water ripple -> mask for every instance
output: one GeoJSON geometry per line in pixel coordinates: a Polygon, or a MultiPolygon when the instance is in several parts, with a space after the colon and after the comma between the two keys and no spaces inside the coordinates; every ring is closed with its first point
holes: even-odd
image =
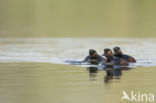
{"type": "Polygon", "coordinates": [[[102,54],[104,48],[112,48],[115,46],[120,46],[124,53],[134,56],[137,60],[137,62],[135,66],[143,67],[147,67],[156,66],[156,57],[155,53],[156,49],[156,39],[150,38],[146,39],[130,38],[0,38],[0,62],[44,62],[62,64],[69,64],[64,61],[69,60],[74,61],[79,61],[83,60],[86,55],[88,55],[88,49],[92,48],[97,50],[99,54],[102,54]]]}

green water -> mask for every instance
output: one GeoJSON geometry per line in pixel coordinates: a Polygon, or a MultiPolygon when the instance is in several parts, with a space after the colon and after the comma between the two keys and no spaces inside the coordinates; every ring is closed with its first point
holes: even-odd
{"type": "Polygon", "coordinates": [[[151,93],[156,94],[156,88],[155,90],[156,85],[155,81],[156,75],[155,67],[147,68],[135,68],[128,71],[123,71],[122,76],[118,79],[113,80],[108,83],[104,83],[104,76],[107,74],[103,71],[99,71],[95,77],[90,77],[88,72],[85,68],[69,66],[65,65],[57,65],[45,63],[1,63],[0,74],[0,101],[2,103],[129,103],[129,101],[121,101],[122,93],[123,90],[128,93],[132,91],[136,92],[147,93],[151,93]]]}
{"type": "Polygon", "coordinates": [[[156,94],[156,81],[155,83],[156,73],[155,67],[156,63],[155,50],[156,50],[155,41],[152,37],[155,37],[156,31],[156,1],[154,0],[0,0],[0,57],[0,103],[123,103],[131,103],[127,100],[121,101],[122,93],[123,90],[129,93],[132,91],[136,92],[156,94]],[[105,71],[100,71],[93,77],[91,77],[87,70],[82,67],[77,67],[60,64],[51,64],[54,63],[62,63],[60,59],[79,58],[84,58],[87,54],[89,48],[95,48],[102,55],[104,47],[113,47],[119,45],[122,47],[123,51],[135,57],[140,60],[142,66],[150,66],[148,67],[138,67],[134,68],[129,71],[123,71],[120,79],[114,79],[104,84],[104,78],[106,75],[105,71]],[[132,36],[134,38],[127,39],[132,36]],[[105,37],[114,37],[112,38],[107,38],[105,37]],[[69,37],[74,37],[73,39],[69,37]],[[9,38],[2,38],[7,37],[9,38]],[[70,38],[63,38],[68,37],[70,38]]]}
{"type": "Polygon", "coordinates": [[[156,8],[156,0],[43,0],[0,0],[0,36],[7,37],[16,37],[20,36],[25,37],[65,37],[94,37],[98,36],[103,37],[148,37],[155,37],[156,31],[156,12],[155,14],[156,8]]]}

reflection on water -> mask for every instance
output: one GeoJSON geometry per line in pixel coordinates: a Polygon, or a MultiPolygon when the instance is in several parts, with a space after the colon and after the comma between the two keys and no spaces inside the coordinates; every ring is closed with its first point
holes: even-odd
{"type": "MultiPolygon", "coordinates": [[[[132,69],[131,67],[127,67],[113,66],[107,65],[109,66],[105,66],[102,70],[104,70],[106,72],[106,76],[104,76],[104,83],[109,83],[109,81],[111,81],[113,79],[120,79],[120,76],[122,76],[122,71],[127,70],[125,71],[132,69]]],[[[89,75],[91,79],[89,80],[97,80],[95,78],[97,75],[99,69],[96,67],[87,67],[87,69],[89,73],[89,75]]]]}
{"type": "MultiPolygon", "coordinates": [[[[116,39],[110,38],[86,38],[88,39],[82,38],[77,39],[71,38],[18,38],[1,38],[0,41],[0,102],[3,103],[122,103],[121,99],[123,90],[129,94],[132,90],[135,92],[147,93],[151,93],[156,94],[156,82],[154,82],[156,75],[156,57],[155,53],[156,49],[156,39],[124,39],[120,38],[116,39]],[[92,47],[96,49],[100,55],[103,53],[103,48],[108,47],[112,48],[117,45],[120,46],[126,54],[129,54],[137,58],[138,63],[130,65],[130,67],[135,67],[135,69],[129,69],[122,68],[116,69],[109,67],[103,70],[101,66],[93,67],[87,71],[85,69],[86,67],[90,67],[90,65],[84,64],[80,65],[82,62],[76,62],[82,60],[88,54],[88,50],[92,47]],[[95,69],[98,67],[99,70],[95,69]]],[[[123,103],[129,103],[129,101],[123,101],[123,103]]]]}
{"type": "MultiPolygon", "coordinates": [[[[86,68],[63,65],[57,65],[46,63],[0,63],[1,68],[0,69],[0,102],[3,103],[85,103],[122,103],[121,99],[123,90],[129,93],[133,90],[135,92],[147,93],[151,93],[156,94],[156,82],[154,82],[156,72],[155,67],[148,68],[144,67],[141,68],[137,67],[128,71],[119,69],[113,72],[113,79],[110,77],[108,82],[104,83],[104,77],[111,76],[104,71],[97,71],[97,73],[91,74],[84,69],[86,68]],[[119,74],[122,72],[122,75],[119,74]]],[[[129,103],[129,101],[123,101],[123,103],[129,103]]]]}

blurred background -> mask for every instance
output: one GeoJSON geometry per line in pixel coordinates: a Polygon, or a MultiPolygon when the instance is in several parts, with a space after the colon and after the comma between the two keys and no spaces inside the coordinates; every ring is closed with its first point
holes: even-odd
{"type": "MultiPolygon", "coordinates": [[[[130,94],[132,90],[137,94],[148,93],[156,94],[156,82],[152,82],[156,77],[156,57],[155,53],[156,49],[156,38],[151,38],[156,36],[156,0],[0,0],[0,76],[0,103],[121,103],[122,92],[123,90],[130,94]],[[126,54],[134,56],[137,60],[136,68],[129,71],[123,71],[121,77],[112,80],[108,83],[105,83],[106,71],[98,71],[97,75],[92,76],[81,64],[78,66],[64,65],[68,61],[82,61],[88,54],[88,50],[91,48],[96,49],[99,55],[103,54],[103,49],[108,47],[112,49],[115,46],[120,46],[124,52],[126,54]],[[74,38],[67,38],[72,37],[74,38]]],[[[129,101],[123,101],[123,103],[129,103],[129,101]]]]}
{"type": "Polygon", "coordinates": [[[3,37],[96,37],[151,37],[155,37],[156,31],[156,0],[0,0],[0,36],[3,37]]]}

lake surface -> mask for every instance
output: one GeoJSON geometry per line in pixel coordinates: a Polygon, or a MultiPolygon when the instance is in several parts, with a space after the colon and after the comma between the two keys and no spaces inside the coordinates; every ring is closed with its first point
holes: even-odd
{"type": "Polygon", "coordinates": [[[0,41],[0,83],[0,102],[3,103],[122,103],[130,103],[127,100],[121,101],[122,91],[126,91],[129,95],[133,91],[137,93],[156,94],[156,84],[155,80],[156,76],[156,57],[155,53],[156,49],[156,39],[148,38],[150,39],[124,38],[60,38],[1,38],[0,41]],[[103,49],[108,47],[111,48],[115,46],[120,46],[123,51],[124,52],[133,56],[137,59],[137,63],[133,65],[133,68],[127,71],[122,71],[122,75],[117,79],[112,79],[107,83],[103,82],[106,75],[106,71],[100,71],[92,76],[85,67],[77,65],[78,66],[69,65],[64,61],[69,60],[73,60],[78,61],[83,60],[86,55],[88,55],[88,49],[92,48],[97,50],[99,54],[103,54],[103,49]]]}

